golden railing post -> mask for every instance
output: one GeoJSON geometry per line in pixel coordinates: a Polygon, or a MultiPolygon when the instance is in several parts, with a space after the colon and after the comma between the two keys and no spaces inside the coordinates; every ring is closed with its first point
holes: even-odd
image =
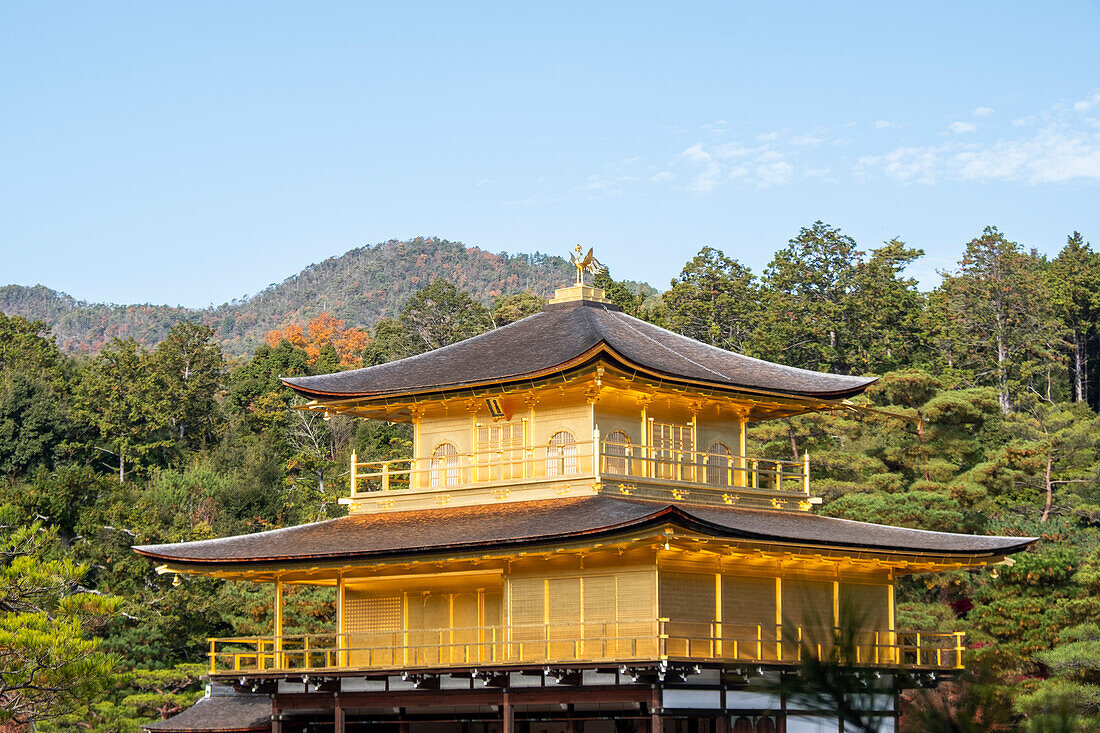
{"type": "Polygon", "coordinates": [[[600,441],[600,430],[598,425],[594,425],[592,442],[593,444],[593,472],[596,479],[598,481],[602,472],[603,466],[601,465],[602,459],[600,441]]]}
{"type": "Polygon", "coordinates": [[[389,481],[390,477],[389,472],[389,462],[384,462],[382,465],[382,478],[381,491],[389,491],[389,481]]]}
{"type": "Polygon", "coordinates": [[[350,459],[350,495],[353,499],[356,495],[357,487],[356,483],[357,475],[357,459],[355,451],[352,451],[350,459]]]}
{"type": "Polygon", "coordinates": [[[215,673],[216,669],[216,643],[214,639],[210,639],[210,666],[209,670],[211,674],[215,673]]]}
{"type": "Polygon", "coordinates": [[[347,620],[346,597],[346,584],[344,576],[341,574],[337,581],[337,630],[336,643],[337,651],[336,662],[337,666],[346,666],[348,663],[346,650],[347,642],[345,634],[347,620]]]}
{"type": "Polygon", "coordinates": [[[667,632],[667,628],[668,618],[657,618],[657,625],[658,657],[661,661],[668,658],[668,640],[669,636],[667,632]]]}
{"type": "Polygon", "coordinates": [[[275,592],[275,616],[273,645],[274,649],[274,666],[277,670],[284,668],[283,639],[284,588],[281,579],[277,578],[275,592]]]}
{"type": "Polygon", "coordinates": [[[803,481],[804,483],[803,490],[806,496],[810,496],[810,483],[809,460],[808,450],[803,452],[803,481]]]}
{"type": "MultiPolygon", "coordinates": [[[[739,419],[739,456],[738,461],[740,470],[739,477],[738,486],[746,487],[750,486],[750,482],[748,474],[749,466],[749,461],[747,457],[747,420],[743,413],[739,419]]],[[[755,488],[755,477],[751,484],[755,488]]]]}
{"type": "Polygon", "coordinates": [[[653,436],[654,418],[647,418],[646,433],[647,438],[645,447],[647,463],[647,477],[657,477],[659,473],[657,469],[656,452],[653,446],[653,436]]]}

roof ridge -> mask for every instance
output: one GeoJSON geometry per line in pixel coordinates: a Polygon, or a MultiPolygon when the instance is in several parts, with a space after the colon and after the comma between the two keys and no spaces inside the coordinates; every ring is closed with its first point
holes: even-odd
{"type": "MultiPolygon", "coordinates": [[[[632,324],[626,320],[620,319],[633,332],[637,334],[651,343],[673,355],[699,368],[717,375],[722,378],[728,380],[733,378],[729,375],[700,363],[683,354],[676,351],[663,344],[632,324]]],[[[668,333],[685,338],[680,335],[670,331],[668,333]]],[[[632,319],[644,323],[649,323],[640,319],[632,319]]],[[[626,314],[621,314],[629,318],[634,318],[626,314]]],[[[662,328],[653,324],[647,324],[658,328],[662,328]]]]}

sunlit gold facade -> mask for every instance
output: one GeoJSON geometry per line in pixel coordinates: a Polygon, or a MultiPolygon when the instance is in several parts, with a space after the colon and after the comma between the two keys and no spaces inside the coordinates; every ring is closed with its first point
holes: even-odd
{"type": "MultiPolygon", "coordinates": [[[[446,669],[497,665],[622,664],[644,660],[795,665],[807,649],[820,651],[832,643],[845,612],[860,618],[857,661],[870,667],[953,669],[962,666],[962,634],[927,634],[896,628],[894,583],[898,575],[999,562],[1003,556],[972,558],[911,552],[808,546],[796,541],[730,540],[660,523],[596,541],[575,537],[512,550],[503,547],[364,562],[319,562],[309,567],[276,563],[203,570],[206,575],[274,584],[277,598],[275,628],[268,638],[210,640],[210,673],[229,676],[247,672],[446,669]],[[283,633],[282,597],[289,583],[334,586],[339,620],[330,633],[295,637],[283,633]]],[[[499,384],[382,399],[327,400],[307,408],[413,424],[413,456],[383,463],[351,461],[351,514],[393,513],[600,495],[721,507],[809,512],[818,501],[812,494],[809,457],[783,462],[746,455],[746,432],[751,422],[844,406],[818,399],[674,385],[656,375],[613,368],[587,354],[578,367],[506,387],[499,384]]],[[[557,300],[604,298],[601,292],[582,284],[558,291],[557,300]]],[[[190,573],[188,568],[168,563],[164,569],[190,573]]]]}

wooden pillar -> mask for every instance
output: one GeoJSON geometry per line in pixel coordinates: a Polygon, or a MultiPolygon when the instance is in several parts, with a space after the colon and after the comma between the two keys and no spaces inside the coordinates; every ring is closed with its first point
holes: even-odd
{"type": "Polygon", "coordinates": [[[346,719],[346,715],[341,703],[341,699],[337,696],[334,700],[334,733],[345,733],[346,719]]]}
{"type": "Polygon", "coordinates": [[[501,733],[514,733],[514,711],[509,699],[509,694],[505,691],[502,696],[501,712],[502,716],[502,720],[501,733]]]}
{"type": "Polygon", "coordinates": [[[271,729],[273,733],[282,733],[283,729],[280,712],[278,705],[278,700],[277,696],[272,696],[271,729]]]}
{"type": "Polygon", "coordinates": [[[663,729],[663,720],[660,714],[660,700],[661,692],[655,686],[652,690],[651,699],[649,705],[650,720],[649,723],[649,733],[662,733],[663,729]]]}

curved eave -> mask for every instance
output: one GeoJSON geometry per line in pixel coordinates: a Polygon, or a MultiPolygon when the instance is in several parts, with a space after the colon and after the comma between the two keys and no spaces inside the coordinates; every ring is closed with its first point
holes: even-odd
{"type": "Polygon", "coordinates": [[[628,530],[645,529],[662,524],[662,520],[670,514],[673,507],[667,507],[639,520],[631,520],[603,527],[572,532],[555,533],[533,537],[510,538],[409,548],[287,555],[277,555],[245,558],[191,559],[160,553],[156,549],[183,546],[193,543],[180,543],[172,545],[132,546],[133,551],[150,558],[183,565],[195,565],[214,566],[248,564],[267,564],[279,562],[307,563],[321,561],[354,560],[385,558],[397,558],[428,553],[447,552],[472,552],[489,548],[503,549],[544,544],[551,542],[567,542],[579,539],[599,539],[628,530]]]}
{"type": "MultiPolygon", "coordinates": [[[[216,557],[195,555],[196,543],[140,546],[133,548],[142,555],[183,568],[196,570],[279,564],[299,566],[308,564],[393,559],[449,553],[478,553],[490,549],[508,551],[524,547],[602,540],[670,525],[719,541],[745,542],[805,549],[831,549],[871,555],[920,555],[967,560],[964,564],[978,564],[984,559],[1001,557],[1027,548],[1036,538],[990,537],[928,532],[809,515],[809,526],[803,516],[774,512],[741,515],[742,523],[753,524],[770,515],[779,522],[794,522],[786,533],[756,531],[735,526],[739,516],[707,507],[686,508],[665,504],[650,509],[641,502],[604,499],[612,504],[601,503],[597,502],[567,507],[571,510],[582,509],[567,520],[584,525],[573,531],[552,529],[553,513],[566,505],[550,502],[538,509],[548,521],[542,521],[539,514],[521,520],[541,529],[512,536],[491,536],[478,540],[353,549],[341,544],[330,551],[216,557]],[[633,513],[622,521],[602,523],[590,520],[597,512],[617,509],[633,513]],[[864,539],[876,532],[896,535],[900,531],[910,539],[909,543],[870,542],[864,539]],[[970,545],[955,547],[948,546],[962,538],[975,539],[970,545]],[[730,517],[732,524],[708,520],[707,515],[730,517]],[[794,529],[819,536],[807,538],[790,536],[794,529]],[[825,533],[813,529],[812,523],[824,520],[816,526],[825,533]]],[[[201,541],[202,549],[209,550],[216,543],[227,544],[236,538],[201,541]]],[[[450,521],[463,521],[463,517],[439,514],[447,510],[431,510],[431,514],[450,521]]],[[[304,527],[351,520],[349,516],[304,527]]],[[[271,532],[293,532],[296,527],[271,532]]]]}
{"type": "Polygon", "coordinates": [[[764,397],[781,397],[826,400],[838,400],[856,397],[877,381],[878,377],[866,378],[864,382],[848,389],[832,391],[793,391],[770,390],[754,386],[723,382],[701,380],[658,370],[639,364],[620,354],[604,341],[600,341],[597,345],[570,360],[545,369],[493,378],[399,390],[381,390],[358,392],[331,392],[313,389],[295,383],[301,378],[280,378],[281,382],[301,396],[320,401],[389,399],[396,397],[414,397],[496,386],[505,388],[518,383],[542,380],[565,373],[603,358],[624,371],[645,375],[653,379],[679,386],[698,387],[724,392],[756,395],[764,397]]]}

